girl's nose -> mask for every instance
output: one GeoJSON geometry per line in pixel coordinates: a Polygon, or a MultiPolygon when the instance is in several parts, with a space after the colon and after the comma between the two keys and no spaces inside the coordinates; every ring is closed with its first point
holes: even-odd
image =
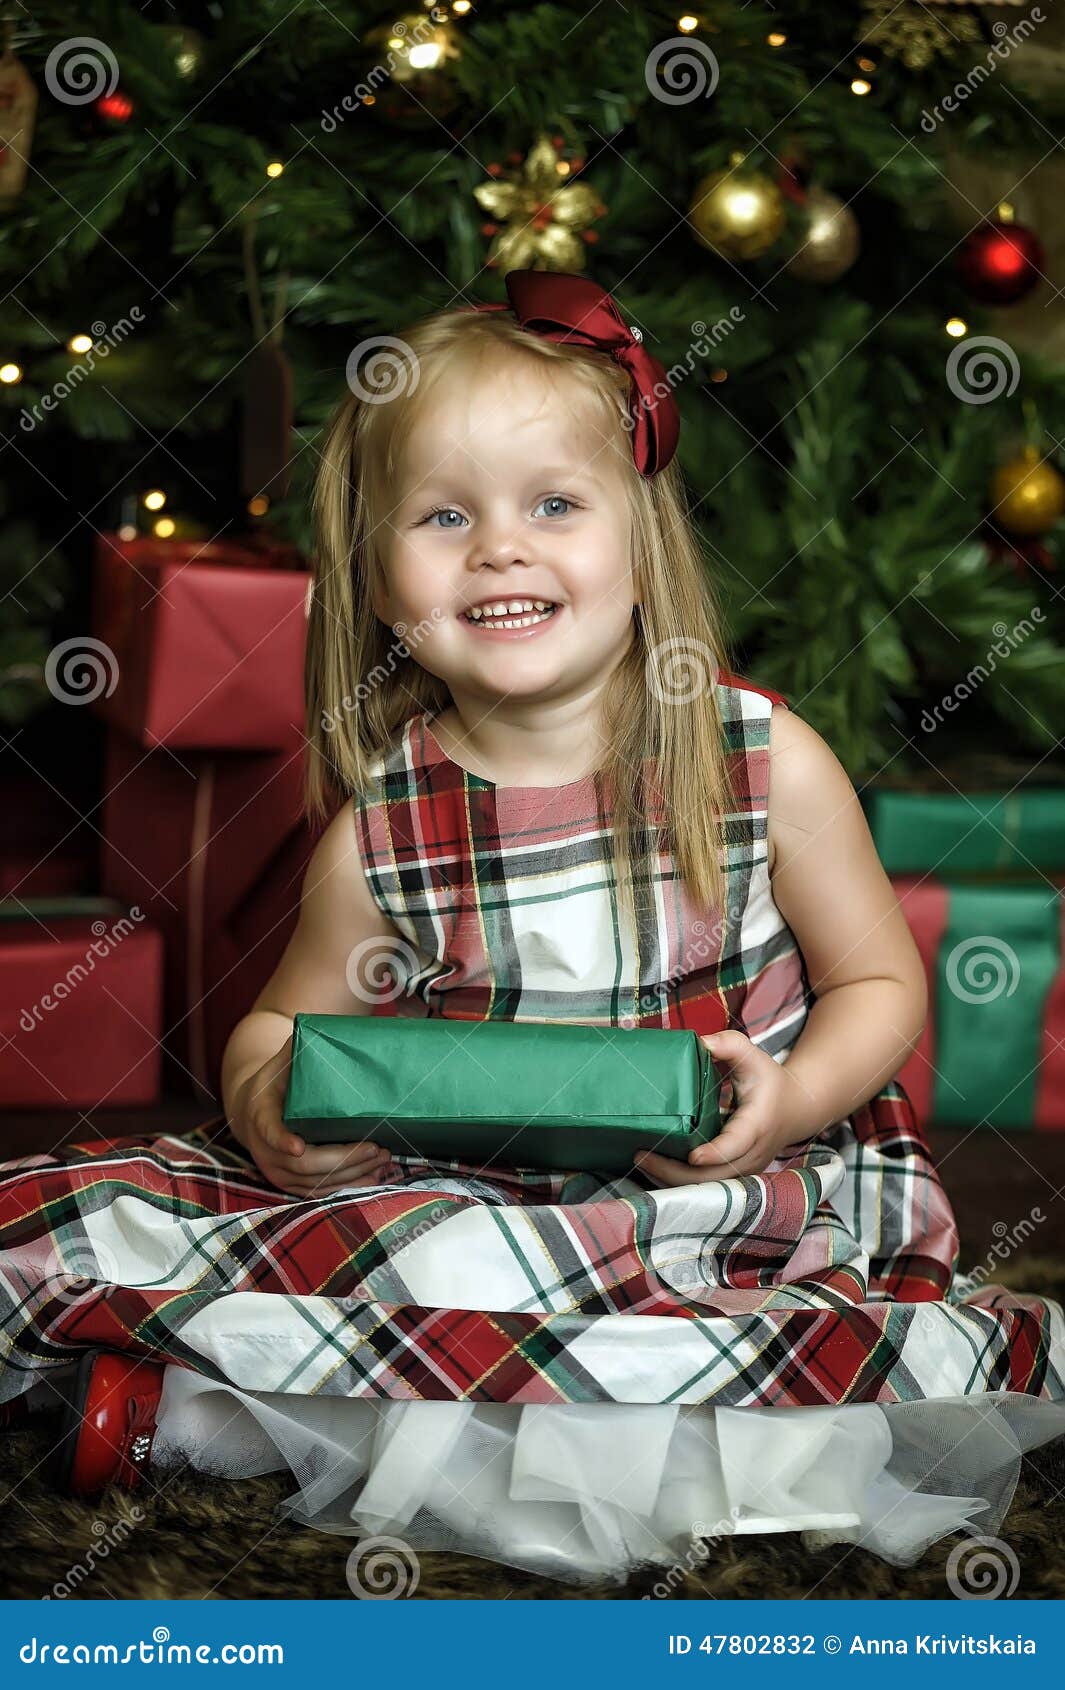
{"type": "Polygon", "coordinates": [[[502,521],[492,525],[485,523],[478,526],[470,548],[470,562],[475,567],[489,566],[500,568],[513,564],[524,565],[528,560],[528,538],[519,523],[502,521]]]}

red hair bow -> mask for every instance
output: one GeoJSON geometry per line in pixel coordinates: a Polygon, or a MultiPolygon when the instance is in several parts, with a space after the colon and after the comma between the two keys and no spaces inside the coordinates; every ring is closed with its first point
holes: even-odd
{"type": "Polygon", "coordinates": [[[569,342],[606,352],[628,372],[630,383],[634,462],[642,475],[649,477],[666,467],[674,454],[679,440],[680,414],[663,365],[643,347],[641,331],[626,324],[611,296],[591,279],[571,273],[525,269],[506,272],[505,284],[510,304],[492,303],[462,308],[483,311],[512,310],[521,326],[556,342],[569,342]]]}

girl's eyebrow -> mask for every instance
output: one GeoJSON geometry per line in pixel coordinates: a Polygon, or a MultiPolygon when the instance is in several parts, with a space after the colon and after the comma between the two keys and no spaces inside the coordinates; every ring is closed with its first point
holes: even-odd
{"type": "MultiPolygon", "coordinates": [[[[602,485],[602,479],[591,467],[583,465],[578,469],[559,465],[547,465],[528,471],[527,480],[531,483],[541,483],[564,482],[570,485],[585,483],[596,486],[602,485]]],[[[402,494],[402,502],[415,498],[427,497],[435,489],[462,482],[462,475],[435,469],[424,480],[419,482],[409,491],[402,494]]]]}

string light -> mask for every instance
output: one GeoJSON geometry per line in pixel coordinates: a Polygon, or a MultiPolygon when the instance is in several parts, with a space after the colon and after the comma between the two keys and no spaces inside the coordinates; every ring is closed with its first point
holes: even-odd
{"type": "Polygon", "coordinates": [[[452,10],[456,15],[463,16],[470,10],[470,6],[471,0],[453,0],[452,10]]]}
{"type": "Polygon", "coordinates": [[[249,500],[247,507],[248,513],[253,516],[264,516],[269,509],[270,501],[266,495],[257,495],[249,500]]]}
{"type": "Polygon", "coordinates": [[[869,73],[876,69],[876,61],[870,58],[862,56],[857,59],[857,65],[860,70],[869,73]]]}
{"type": "Polygon", "coordinates": [[[72,353],[79,354],[88,352],[94,344],[91,336],[82,333],[74,335],[68,342],[68,348],[72,353]]]}
{"type": "Polygon", "coordinates": [[[1015,214],[1013,204],[1007,201],[1002,201],[997,208],[997,216],[1000,221],[1008,223],[1013,223],[1015,214]]]}
{"type": "Polygon", "coordinates": [[[442,61],[443,48],[439,42],[426,42],[411,46],[407,55],[410,66],[415,69],[433,69],[442,61]]]}
{"type": "Polygon", "coordinates": [[[23,372],[20,366],[14,362],[7,362],[0,366],[0,382],[10,385],[21,382],[23,372]]]}
{"type": "Polygon", "coordinates": [[[157,520],[153,525],[153,532],[159,539],[165,539],[173,536],[176,526],[175,522],[170,517],[164,517],[157,520]]]}
{"type": "Polygon", "coordinates": [[[283,163],[279,161],[273,161],[266,166],[266,175],[271,178],[277,178],[283,173],[284,167],[283,163]]]}
{"type": "Polygon", "coordinates": [[[143,502],[146,508],[153,511],[162,509],[166,502],[166,493],[157,489],[148,492],[144,495],[143,502]]]}
{"type": "Polygon", "coordinates": [[[728,380],[728,371],[723,368],[718,368],[711,372],[711,381],[715,383],[720,383],[728,380]]]}
{"type": "Polygon", "coordinates": [[[968,325],[964,320],[958,317],[952,317],[945,323],[945,332],[953,338],[962,338],[968,333],[968,325]]]}
{"type": "Polygon", "coordinates": [[[682,32],[690,32],[698,28],[699,20],[696,16],[689,14],[685,14],[678,19],[677,26],[682,32]]]}
{"type": "Polygon", "coordinates": [[[869,94],[872,86],[868,81],[863,78],[855,78],[851,83],[851,92],[856,95],[863,96],[869,94]]]}
{"type": "Polygon", "coordinates": [[[773,31],[767,37],[767,41],[770,46],[774,48],[782,47],[787,42],[787,36],[784,32],[778,31],[773,31]]]}
{"type": "Polygon", "coordinates": [[[122,540],[128,542],[137,538],[137,529],[135,525],[131,524],[122,524],[118,529],[118,537],[122,540]]]}

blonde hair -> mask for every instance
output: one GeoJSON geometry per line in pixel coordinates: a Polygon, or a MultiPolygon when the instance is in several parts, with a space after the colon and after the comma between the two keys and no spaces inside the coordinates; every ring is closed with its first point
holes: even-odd
{"type": "Polygon", "coordinates": [[[371,791],[371,765],[396,744],[407,718],[424,711],[435,715],[452,701],[446,683],[419,665],[410,629],[399,638],[374,612],[374,589],[384,581],[384,551],[403,443],[439,381],[475,377],[488,359],[496,377],[503,357],[533,360],[559,398],[584,399],[606,448],[617,452],[631,519],[632,566],[641,594],[633,615],[634,637],[603,691],[606,751],[595,771],[597,790],[612,812],[616,880],[624,905],[633,919],[632,881],[654,865],[656,851],[667,845],[693,899],[712,911],[724,905],[724,817],[733,801],[715,683],[724,663],[722,623],[690,517],[677,458],[651,478],[640,475],[632,456],[629,377],[608,354],[546,339],[522,328],[508,312],[447,311],[424,319],[403,335],[405,367],[395,368],[396,387],[388,402],[345,395],[330,420],[314,493],[316,543],[305,678],[309,742],[305,791],[307,814],[323,818],[340,799],[371,791]]]}

